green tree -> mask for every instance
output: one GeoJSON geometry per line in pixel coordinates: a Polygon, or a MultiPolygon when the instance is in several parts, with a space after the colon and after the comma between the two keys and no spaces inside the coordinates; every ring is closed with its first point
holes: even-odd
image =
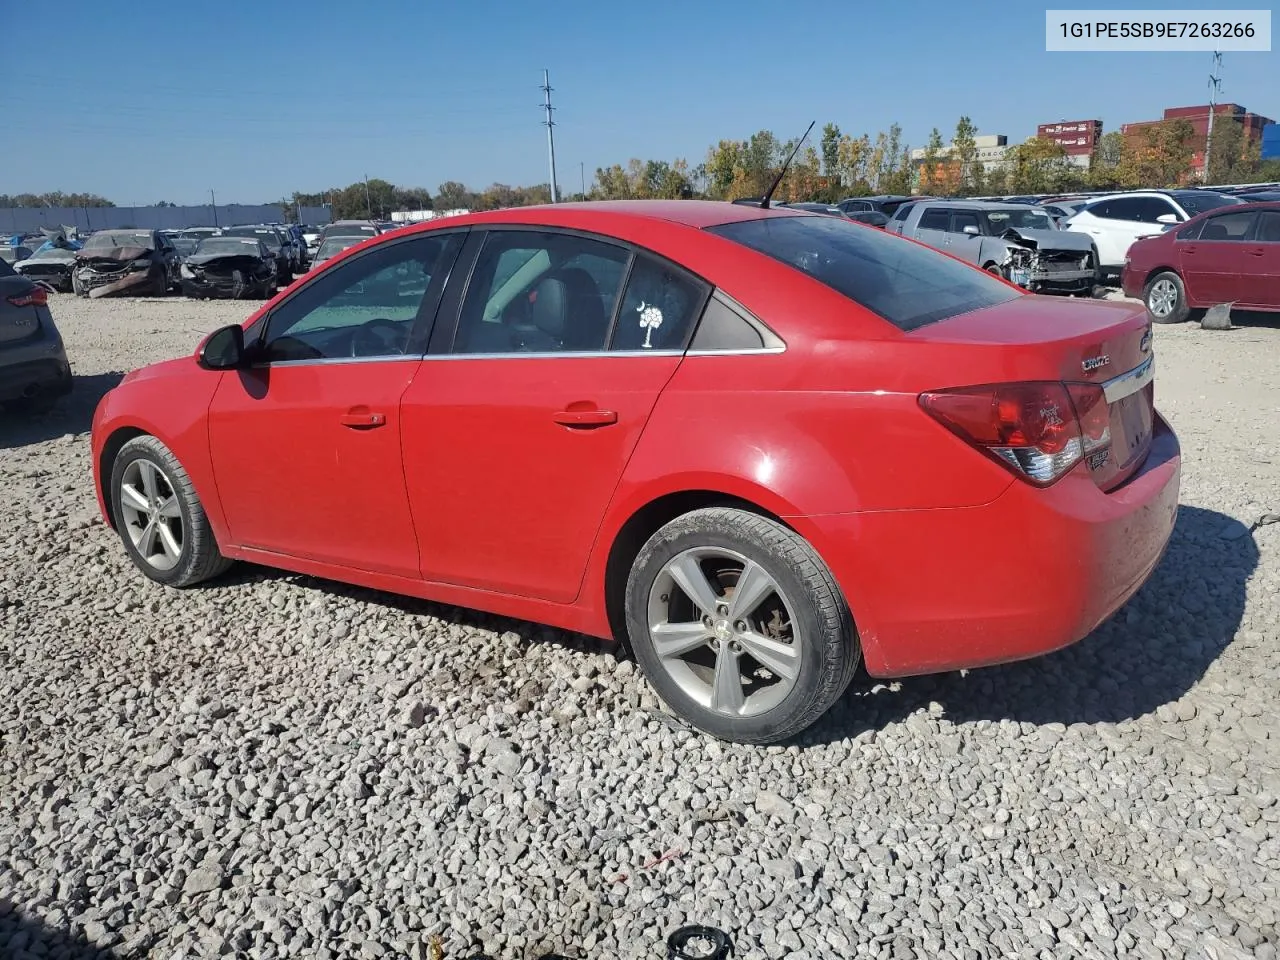
{"type": "Polygon", "coordinates": [[[470,208],[474,201],[475,195],[462,183],[455,181],[446,181],[438,186],[434,204],[437,209],[455,209],[470,208]]]}
{"type": "Polygon", "coordinates": [[[920,167],[920,176],[918,182],[920,193],[930,193],[938,188],[937,184],[942,180],[940,167],[943,161],[945,146],[940,131],[935,126],[931,131],[925,147],[920,167]]]}
{"type": "Polygon", "coordinates": [[[821,146],[822,174],[839,186],[841,179],[840,146],[842,138],[839,126],[834,123],[827,123],[822,129],[821,146]]]}
{"type": "Polygon", "coordinates": [[[1007,177],[1008,189],[1015,193],[1049,193],[1071,188],[1079,178],[1078,169],[1072,165],[1064,148],[1055,141],[1045,138],[1033,137],[1010,149],[1007,155],[1007,177]]]}
{"type": "Polygon", "coordinates": [[[977,129],[968,116],[962,116],[958,121],[952,143],[956,159],[959,166],[958,189],[962,195],[978,192],[973,181],[973,165],[977,157],[976,135],[977,129]]]}

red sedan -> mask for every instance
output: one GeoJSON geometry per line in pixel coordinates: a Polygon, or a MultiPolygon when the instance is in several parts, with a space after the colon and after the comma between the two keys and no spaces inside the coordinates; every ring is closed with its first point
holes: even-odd
{"type": "Polygon", "coordinates": [[[1175,523],[1181,455],[1174,433],[1154,410],[1150,327],[1140,308],[1037,297],[925,246],[834,217],[724,203],[639,201],[517,209],[463,216],[387,235],[346,251],[275,298],[246,322],[212,332],[192,355],[134,371],[103,399],[92,423],[95,476],[102,512],[143,574],[176,588],[199,582],[242,560],[532,620],[604,638],[627,638],[647,678],[673,710],[714,736],[755,743],[786,740],[812,724],[840,697],[861,659],[872,676],[889,677],[998,663],[1048,652],[1083,638],[1138,589],[1159,561],[1175,523]]]}
{"type": "Polygon", "coordinates": [[[1280,311],[1280,203],[1271,202],[1219,207],[1189,220],[1186,224],[1158,235],[1138,240],[1129,247],[1122,273],[1122,286],[1127,296],[1143,299],[1152,320],[1158,323],[1178,323],[1190,318],[1192,311],[1226,303],[1248,310],[1280,311]]]}

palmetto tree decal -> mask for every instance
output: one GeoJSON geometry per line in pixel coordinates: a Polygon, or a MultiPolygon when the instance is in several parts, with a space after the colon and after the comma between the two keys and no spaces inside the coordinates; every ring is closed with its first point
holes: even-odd
{"type": "Polygon", "coordinates": [[[652,332],[662,324],[663,320],[662,312],[658,307],[650,305],[642,301],[636,311],[640,313],[639,325],[645,330],[644,348],[648,349],[652,347],[651,340],[652,332]]]}

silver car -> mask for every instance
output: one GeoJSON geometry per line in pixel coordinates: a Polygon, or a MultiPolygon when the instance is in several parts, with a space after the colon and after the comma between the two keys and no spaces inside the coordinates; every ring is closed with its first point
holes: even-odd
{"type": "Polygon", "coordinates": [[[1097,280],[1098,254],[1091,238],[1086,234],[1058,229],[1049,215],[1037,207],[1025,204],[967,201],[921,201],[912,204],[905,218],[895,224],[897,232],[985,269],[1033,292],[1091,296],[1097,280]]]}

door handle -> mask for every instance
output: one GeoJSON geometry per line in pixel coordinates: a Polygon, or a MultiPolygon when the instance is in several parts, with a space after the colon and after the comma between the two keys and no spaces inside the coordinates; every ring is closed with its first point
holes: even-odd
{"type": "Polygon", "coordinates": [[[386,423],[386,416],[381,413],[364,412],[358,413],[349,412],[340,416],[339,422],[344,426],[356,429],[370,429],[382,426],[386,423]]]}
{"type": "Polygon", "coordinates": [[[556,412],[552,417],[556,423],[570,427],[591,427],[608,425],[617,423],[618,415],[615,411],[596,409],[577,410],[567,409],[556,412]]]}
{"type": "Polygon", "coordinates": [[[1260,249],[1252,249],[1247,251],[1249,255],[1260,257],[1264,256],[1264,250],[1260,249]]]}

